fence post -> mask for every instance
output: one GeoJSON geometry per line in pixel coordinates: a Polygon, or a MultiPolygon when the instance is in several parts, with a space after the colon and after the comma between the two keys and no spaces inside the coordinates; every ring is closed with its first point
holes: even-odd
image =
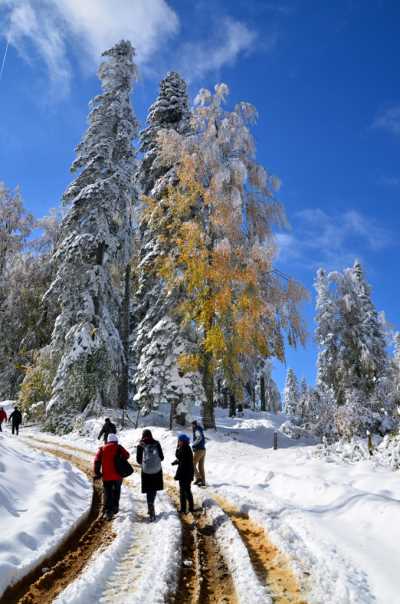
{"type": "Polygon", "coordinates": [[[368,450],[371,457],[373,454],[373,446],[371,433],[368,431],[367,430],[368,444],[368,450]]]}
{"type": "Polygon", "coordinates": [[[274,431],[273,438],[273,449],[276,450],[277,450],[278,446],[278,436],[277,431],[274,431]]]}

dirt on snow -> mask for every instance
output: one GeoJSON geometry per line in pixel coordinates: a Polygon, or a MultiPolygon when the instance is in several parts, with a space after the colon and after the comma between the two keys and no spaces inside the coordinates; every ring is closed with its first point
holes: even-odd
{"type": "Polygon", "coordinates": [[[260,581],[267,586],[274,604],[307,604],[307,600],[302,594],[300,584],[290,565],[290,561],[269,539],[264,529],[251,520],[247,514],[240,511],[229,502],[220,496],[214,496],[215,500],[232,521],[248,551],[253,567],[260,581]]]}

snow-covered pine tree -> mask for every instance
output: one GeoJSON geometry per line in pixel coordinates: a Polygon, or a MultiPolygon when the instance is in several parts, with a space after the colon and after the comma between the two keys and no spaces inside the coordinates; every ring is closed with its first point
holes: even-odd
{"type": "Polygon", "coordinates": [[[319,390],[323,391],[331,389],[338,393],[340,389],[338,366],[338,351],[339,323],[337,303],[333,293],[330,289],[330,283],[327,273],[322,269],[318,269],[315,284],[317,294],[316,305],[316,315],[315,319],[317,325],[315,335],[319,350],[317,360],[317,386],[319,390]]]}
{"type": "Polygon", "coordinates": [[[136,163],[132,141],[137,135],[138,126],[130,102],[130,95],[136,75],[136,67],[133,61],[134,51],[129,41],[122,41],[102,54],[105,58],[98,71],[103,92],[91,102],[88,129],[77,149],[77,155],[71,169],[80,173],[64,194],[64,201],[71,206],[62,223],[59,241],[54,257],[57,270],[56,276],[46,296],[57,299],[61,309],[52,335],[51,350],[58,367],[53,384],[52,397],[47,407],[47,427],[58,431],[69,429],[80,412],[87,414],[106,406],[118,406],[120,387],[127,361],[120,333],[121,305],[124,289],[126,268],[130,260],[132,237],[132,207],[135,195],[134,178],[136,163]]]}
{"type": "Polygon", "coordinates": [[[292,368],[288,368],[284,390],[284,412],[289,416],[296,417],[299,401],[299,390],[298,381],[294,371],[292,368]]]}
{"type": "MultiPolygon", "coordinates": [[[[204,396],[199,374],[195,371],[184,375],[179,370],[178,359],[181,354],[190,353],[193,346],[189,331],[182,328],[171,310],[176,304],[177,292],[167,288],[154,269],[157,258],[168,251],[168,241],[159,235],[167,228],[168,216],[163,216],[162,222],[157,215],[145,213],[140,215],[139,222],[140,255],[137,270],[137,286],[132,307],[132,322],[134,326],[131,342],[133,361],[133,382],[136,393],[134,398],[145,413],[163,403],[172,404],[175,417],[183,421],[193,402],[201,403],[204,396]]],[[[161,81],[159,96],[150,108],[147,120],[148,126],[140,135],[143,158],[137,175],[142,192],[161,206],[168,185],[173,185],[177,180],[175,159],[161,152],[160,136],[164,134],[172,138],[176,136],[187,137],[191,131],[186,82],[175,72],[171,72],[161,81]]]]}
{"type": "Polygon", "coordinates": [[[341,383],[341,387],[338,393],[338,403],[344,402],[345,392],[355,390],[360,392],[366,405],[374,390],[378,379],[382,378],[385,374],[387,367],[386,340],[384,324],[377,312],[371,298],[371,288],[365,281],[361,265],[357,260],[352,267],[347,269],[342,274],[332,273],[331,279],[336,285],[338,292],[337,301],[340,324],[340,346],[338,356],[338,373],[341,383]]]}
{"type": "Polygon", "coordinates": [[[400,414],[400,333],[393,334],[394,352],[393,356],[388,360],[388,364],[384,373],[377,379],[373,393],[370,400],[370,405],[371,409],[380,415],[382,419],[378,430],[383,434],[392,430],[399,423],[400,414]]]}
{"type": "Polygon", "coordinates": [[[308,396],[309,392],[307,383],[305,377],[303,377],[300,383],[299,390],[299,400],[296,414],[303,422],[307,415],[308,396]]]}
{"type": "Polygon", "coordinates": [[[267,411],[273,413],[278,413],[281,408],[281,396],[277,385],[272,376],[272,364],[270,360],[266,359],[262,359],[257,363],[257,367],[255,375],[255,391],[257,407],[262,411],[267,411]]]}
{"type": "Polygon", "coordinates": [[[303,407],[302,424],[307,428],[312,430],[312,426],[313,426],[317,423],[320,412],[320,405],[321,397],[320,392],[318,388],[308,387],[307,394],[303,407]]]}
{"type": "Polygon", "coordinates": [[[400,406],[400,332],[396,332],[394,336],[394,353],[391,365],[392,365],[391,378],[392,383],[393,401],[395,406],[398,407],[400,406]]]}

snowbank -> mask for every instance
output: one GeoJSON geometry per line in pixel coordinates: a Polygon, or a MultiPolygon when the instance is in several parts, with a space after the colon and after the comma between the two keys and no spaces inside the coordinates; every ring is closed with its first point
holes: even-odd
{"type": "Polygon", "coordinates": [[[0,550],[0,597],[8,585],[14,584],[29,572],[56,549],[59,544],[71,531],[90,508],[92,496],[91,485],[84,475],[70,464],[43,453],[34,451],[15,437],[0,432],[0,533],[1,537],[0,550]]]}

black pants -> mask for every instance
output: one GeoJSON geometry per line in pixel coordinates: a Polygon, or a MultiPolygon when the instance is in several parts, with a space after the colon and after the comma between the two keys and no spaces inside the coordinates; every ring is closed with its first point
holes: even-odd
{"type": "Polygon", "coordinates": [[[157,491],[149,491],[146,493],[146,497],[148,506],[149,506],[153,505],[155,500],[157,491]]]}
{"type": "Polygon", "coordinates": [[[107,513],[117,513],[119,509],[119,504],[122,480],[116,480],[114,481],[103,481],[104,497],[104,511],[107,513]]]}
{"type": "Polygon", "coordinates": [[[2,432],[2,422],[0,422],[0,432],[2,432]]]}
{"type": "Polygon", "coordinates": [[[193,498],[191,490],[191,481],[183,481],[179,480],[180,496],[180,507],[181,511],[187,512],[186,503],[188,503],[189,507],[189,511],[192,512],[194,508],[193,498]]]}
{"type": "Polygon", "coordinates": [[[12,434],[16,433],[18,436],[19,432],[19,424],[16,424],[12,423],[12,434]]]}

